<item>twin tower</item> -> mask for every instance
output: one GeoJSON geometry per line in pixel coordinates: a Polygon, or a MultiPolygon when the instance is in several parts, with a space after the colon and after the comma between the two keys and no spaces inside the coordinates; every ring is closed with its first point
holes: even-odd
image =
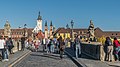
{"type": "MultiPolygon", "coordinates": [[[[37,19],[37,24],[35,28],[33,29],[33,33],[37,33],[41,31],[43,31],[42,28],[42,17],[40,15],[40,11],[37,19]]],[[[46,22],[45,20],[45,23],[44,32],[45,38],[51,37],[53,32],[53,28],[52,21],[50,23],[50,30],[48,30],[47,20],[46,22]]]]}

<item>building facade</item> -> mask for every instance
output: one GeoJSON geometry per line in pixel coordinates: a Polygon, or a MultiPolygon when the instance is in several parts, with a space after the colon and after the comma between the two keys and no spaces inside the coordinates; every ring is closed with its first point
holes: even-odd
{"type": "MultiPolygon", "coordinates": [[[[120,31],[105,31],[101,30],[98,26],[96,29],[95,27],[95,33],[94,33],[96,38],[99,38],[103,36],[106,37],[110,36],[112,38],[116,37],[120,39],[120,31]]],[[[62,36],[64,38],[71,38],[72,36],[71,31],[72,33],[72,29],[68,28],[70,29],[61,28],[59,28],[55,31],[54,36],[60,37],[58,36],[62,36]]],[[[78,29],[73,29],[74,37],[76,35],[80,35],[80,37],[84,38],[88,38],[89,37],[88,30],[87,28],[82,29],[80,28],[78,29]]]]}
{"type": "Polygon", "coordinates": [[[8,21],[9,20],[7,20],[4,26],[4,29],[0,29],[0,35],[6,37],[10,37],[14,39],[20,39],[22,37],[27,37],[32,36],[33,33],[32,32],[33,28],[23,28],[11,29],[11,27],[8,21]]]}

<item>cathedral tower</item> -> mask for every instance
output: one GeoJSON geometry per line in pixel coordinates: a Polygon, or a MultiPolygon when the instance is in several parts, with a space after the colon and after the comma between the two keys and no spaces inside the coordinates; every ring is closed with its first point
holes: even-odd
{"type": "Polygon", "coordinates": [[[50,23],[50,36],[52,36],[53,29],[52,20],[50,23]]]}

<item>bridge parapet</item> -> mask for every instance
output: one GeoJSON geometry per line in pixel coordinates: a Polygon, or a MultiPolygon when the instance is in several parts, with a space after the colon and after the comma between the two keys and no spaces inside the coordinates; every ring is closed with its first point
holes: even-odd
{"type": "Polygon", "coordinates": [[[82,42],[81,45],[82,50],[81,48],[82,52],[83,53],[95,59],[100,60],[101,60],[101,55],[102,57],[101,52],[102,51],[104,50],[100,48],[102,48],[102,47],[101,43],[97,42],[82,42]]]}

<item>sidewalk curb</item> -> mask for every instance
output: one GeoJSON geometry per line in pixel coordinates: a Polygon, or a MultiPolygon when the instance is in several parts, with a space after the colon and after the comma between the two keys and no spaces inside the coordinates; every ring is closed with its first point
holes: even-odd
{"type": "Polygon", "coordinates": [[[31,53],[31,51],[27,51],[27,52],[23,54],[18,58],[9,64],[8,63],[8,67],[12,67],[21,60],[29,54],[31,53]]]}
{"type": "Polygon", "coordinates": [[[84,52],[81,52],[84,54],[96,60],[99,60],[97,58],[84,52]]]}
{"type": "Polygon", "coordinates": [[[73,56],[66,51],[64,51],[73,62],[79,67],[88,67],[86,65],[79,61],[74,57],[71,57],[73,56]]]}

